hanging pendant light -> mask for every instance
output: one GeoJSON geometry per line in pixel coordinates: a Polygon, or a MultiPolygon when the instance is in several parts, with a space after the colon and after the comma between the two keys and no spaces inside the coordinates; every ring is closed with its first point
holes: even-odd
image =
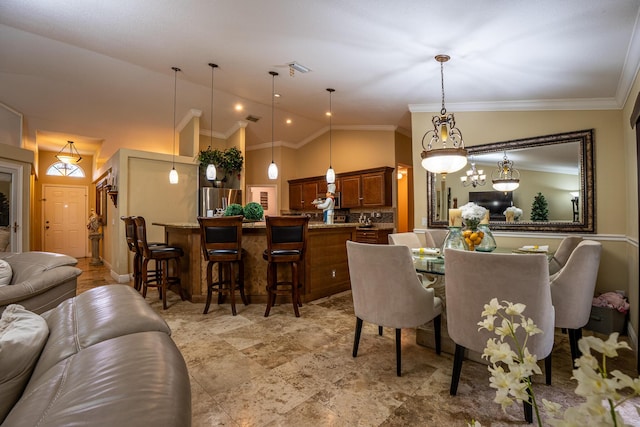
{"type": "Polygon", "coordinates": [[[328,114],[329,118],[329,138],[330,164],[328,169],[326,173],[326,179],[328,184],[335,183],[335,172],[333,168],[331,163],[332,155],[332,104],[331,102],[332,98],[332,94],[336,89],[330,88],[325,89],[329,92],[329,110],[328,114]]]}
{"type": "Polygon", "coordinates": [[[67,144],[60,150],[56,156],[57,159],[63,163],[71,165],[72,164],[76,164],[81,162],[82,158],[76,148],[73,141],[67,141],[67,144]]]}
{"type": "Polygon", "coordinates": [[[513,161],[507,159],[506,150],[502,161],[498,162],[498,169],[492,172],[492,176],[493,188],[499,191],[507,192],[515,190],[519,187],[519,180],[520,174],[518,170],[513,167],[513,161]]]}
{"type": "Polygon", "coordinates": [[[174,70],[174,92],[173,115],[173,129],[172,127],[173,135],[173,151],[172,168],[169,175],[169,180],[170,184],[177,184],[179,181],[179,177],[177,172],[175,169],[175,156],[176,134],[176,112],[177,78],[177,73],[182,70],[177,67],[172,67],[172,70],[174,70]]]}
{"type": "MultiPolygon", "coordinates": [[[[211,102],[210,117],[211,139],[213,139],[213,110],[214,88],[214,71],[219,65],[212,63],[207,64],[211,67],[211,102]]],[[[213,163],[207,164],[206,172],[206,176],[207,180],[211,181],[215,181],[217,173],[216,167],[213,163]]]]}
{"type": "Polygon", "coordinates": [[[268,178],[272,180],[277,179],[278,175],[278,168],[274,160],[274,114],[275,90],[275,76],[279,75],[278,73],[273,71],[269,71],[269,73],[272,77],[272,83],[271,106],[271,147],[272,161],[268,168],[268,178]]]}
{"type": "Polygon", "coordinates": [[[421,164],[428,172],[445,174],[457,171],[463,168],[467,163],[467,154],[461,132],[455,125],[454,113],[447,114],[445,106],[444,83],[443,64],[451,58],[447,55],[438,55],[434,58],[440,63],[441,73],[442,107],[439,115],[433,117],[432,122],[434,129],[426,132],[422,139],[422,144],[423,150],[421,154],[422,161],[421,164]],[[431,138],[425,148],[425,138],[431,138]],[[448,148],[447,144],[449,141],[451,145],[448,148]]]}

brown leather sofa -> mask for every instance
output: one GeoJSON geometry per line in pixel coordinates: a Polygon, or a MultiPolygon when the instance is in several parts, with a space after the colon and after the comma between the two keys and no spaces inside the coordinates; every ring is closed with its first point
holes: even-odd
{"type": "Polygon", "coordinates": [[[39,252],[33,251],[20,253],[0,252],[0,259],[7,261],[10,265],[13,273],[11,283],[5,286],[0,286],[0,314],[4,311],[5,307],[11,304],[18,304],[30,311],[40,314],[57,306],[63,301],[76,296],[77,278],[82,272],[80,269],[76,268],[77,260],[71,256],[47,252],[39,252]]]}
{"type": "Polygon", "coordinates": [[[49,336],[20,400],[11,409],[1,427],[102,426],[106,427],[151,426],[191,426],[191,400],[189,375],[183,357],[171,338],[168,325],[133,288],[125,285],[108,285],[92,289],[64,302],[57,307],[43,314],[49,329],[49,336]]]}

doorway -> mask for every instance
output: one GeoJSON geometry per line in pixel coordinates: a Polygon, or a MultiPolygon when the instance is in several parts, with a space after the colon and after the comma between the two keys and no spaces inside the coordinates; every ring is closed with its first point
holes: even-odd
{"type": "Polygon", "coordinates": [[[397,233],[413,231],[414,227],[414,217],[413,213],[414,207],[413,170],[412,166],[401,164],[397,164],[397,233]]]}
{"type": "Polygon", "coordinates": [[[44,251],[65,254],[77,258],[88,257],[88,238],[85,215],[88,210],[87,186],[79,186],[49,185],[45,184],[43,188],[42,215],[44,251]]]}
{"type": "Polygon", "coordinates": [[[22,181],[23,167],[14,165],[10,163],[0,162],[0,252],[4,251],[9,252],[22,252],[22,229],[21,225],[23,200],[22,199],[23,190],[22,181]]]}
{"type": "Polygon", "coordinates": [[[249,194],[248,197],[248,202],[255,202],[260,204],[263,208],[264,212],[264,216],[274,216],[278,215],[278,209],[276,187],[275,185],[266,185],[262,186],[249,186],[248,189],[249,194]]]}

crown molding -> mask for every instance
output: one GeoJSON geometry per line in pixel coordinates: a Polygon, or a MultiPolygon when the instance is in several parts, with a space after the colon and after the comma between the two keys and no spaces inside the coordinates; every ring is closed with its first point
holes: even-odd
{"type": "MultiPolygon", "coordinates": [[[[538,111],[561,110],[611,110],[622,109],[622,105],[614,98],[594,98],[590,99],[573,99],[551,100],[527,100],[495,102],[448,103],[448,111],[463,112],[506,111],[538,111]]],[[[440,111],[441,104],[431,103],[433,104],[409,104],[408,107],[411,113],[432,113],[440,111]]]]}

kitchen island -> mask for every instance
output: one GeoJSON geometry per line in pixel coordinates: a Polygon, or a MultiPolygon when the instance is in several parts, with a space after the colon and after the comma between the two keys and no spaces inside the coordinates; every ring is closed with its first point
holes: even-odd
{"type": "MultiPolygon", "coordinates": [[[[353,223],[328,225],[323,223],[309,223],[309,231],[304,263],[299,270],[299,279],[302,284],[301,295],[303,303],[351,289],[347,261],[346,240],[355,240],[357,224],[353,223]]],[[[152,223],[165,228],[165,240],[169,245],[182,247],[184,255],[181,259],[181,284],[184,296],[192,302],[206,302],[206,268],[207,264],[202,255],[199,224],[195,223],[152,223]]],[[[243,223],[242,247],[246,251],[243,255],[245,278],[245,291],[250,303],[266,303],[267,299],[266,287],[267,263],[263,258],[263,253],[267,246],[266,239],[266,225],[264,221],[243,223]]]]}

